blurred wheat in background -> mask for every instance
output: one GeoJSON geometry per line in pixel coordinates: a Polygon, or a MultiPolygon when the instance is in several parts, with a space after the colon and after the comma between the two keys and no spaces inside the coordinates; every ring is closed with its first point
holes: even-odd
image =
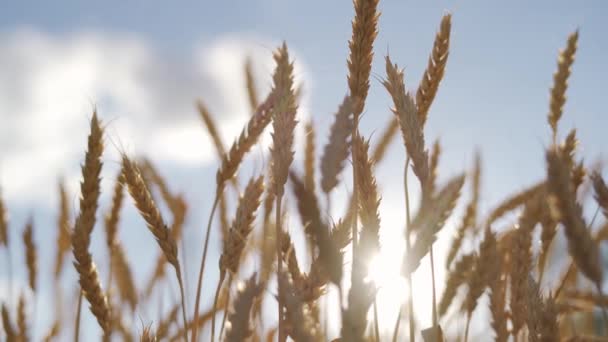
{"type": "MultiPolygon", "coordinates": [[[[204,179],[208,202],[190,201],[174,186],[178,182],[153,163],[154,148],[146,155],[134,155],[109,133],[114,123],[101,109],[92,109],[87,141],[72,142],[82,147],[79,189],[63,181],[45,186],[57,190],[56,237],[50,241],[36,240],[37,234],[52,227],[38,224],[31,215],[22,230],[13,223],[6,197],[0,192],[0,246],[6,284],[2,283],[2,338],[7,341],[91,339],[135,341],[426,341],[603,341],[608,334],[602,244],[608,237],[608,189],[598,164],[589,165],[580,152],[577,130],[566,130],[561,123],[580,32],[571,32],[559,54],[550,92],[547,118],[549,134],[543,134],[544,153],[537,156],[547,172],[497,203],[482,205],[482,157],[478,152],[469,170],[441,172],[441,155],[452,147],[426,138],[435,98],[442,96],[441,83],[448,69],[452,37],[458,16],[447,13],[440,19],[426,66],[419,81],[395,62],[395,55],[375,56],[374,44],[381,28],[379,0],[355,0],[346,76],[345,98],[336,98],[332,125],[318,125],[304,113],[304,87],[288,40],[274,49],[269,91],[263,92],[251,58],[247,59],[240,72],[250,115],[238,134],[228,137],[204,97],[195,103],[218,160],[215,178],[204,179]],[[393,140],[401,141],[400,159],[389,161],[403,175],[389,183],[403,195],[392,207],[405,213],[401,222],[382,216],[380,207],[386,202],[377,170],[393,140]],[[360,129],[360,121],[384,111],[391,112],[385,129],[369,135],[360,129]],[[154,251],[153,269],[143,269],[130,255],[145,248],[154,251]],[[41,288],[53,288],[53,310],[42,307],[41,288]],[[387,92],[385,107],[371,108],[368,95],[387,92]],[[141,238],[135,247],[120,238],[123,230],[136,231],[141,238]],[[110,186],[102,186],[102,169],[117,169],[110,186]],[[191,213],[208,214],[205,225],[188,221],[191,213]],[[398,243],[381,239],[385,231],[398,232],[398,243]],[[372,72],[374,60],[384,61],[384,70],[372,72]],[[99,329],[80,323],[93,316],[99,329]],[[436,247],[440,238],[448,240],[446,249],[436,247]],[[103,249],[91,247],[94,239],[101,239],[103,249]],[[324,146],[318,146],[319,136],[328,137],[324,146]],[[136,210],[142,218],[126,220],[136,210]],[[42,321],[38,309],[50,315],[42,321]],[[71,263],[76,272],[66,272],[71,263]]],[[[19,170],[34,178],[43,166],[36,170],[19,170]]]]}

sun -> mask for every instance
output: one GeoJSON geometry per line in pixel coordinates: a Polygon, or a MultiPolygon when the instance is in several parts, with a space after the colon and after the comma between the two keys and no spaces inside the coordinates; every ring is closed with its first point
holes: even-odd
{"type": "MultiPolygon", "coordinates": [[[[374,283],[378,289],[376,301],[380,331],[386,333],[392,332],[400,309],[407,300],[409,291],[406,279],[401,274],[401,266],[405,250],[405,242],[403,236],[383,236],[380,253],[371,259],[368,265],[368,279],[374,283]]],[[[432,290],[430,280],[430,274],[426,267],[420,267],[414,277],[413,289],[417,318],[423,325],[431,316],[431,302],[432,290]]],[[[373,310],[370,310],[370,323],[373,318],[373,310]]],[[[402,323],[401,332],[408,328],[402,323]]]]}

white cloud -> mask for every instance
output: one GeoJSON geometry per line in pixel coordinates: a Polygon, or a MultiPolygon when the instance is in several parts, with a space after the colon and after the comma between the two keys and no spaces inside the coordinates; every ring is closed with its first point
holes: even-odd
{"type": "MultiPolygon", "coordinates": [[[[3,53],[0,57],[0,180],[4,197],[14,200],[33,198],[44,199],[54,196],[55,184],[59,176],[78,177],[78,166],[84,151],[89,119],[93,108],[97,106],[100,117],[107,127],[106,151],[106,164],[117,161],[119,151],[149,156],[158,161],[175,163],[185,166],[199,165],[213,159],[214,152],[196,113],[193,102],[202,97],[218,120],[220,131],[229,143],[238,134],[250,113],[244,87],[243,68],[246,56],[252,56],[261,95],[270,88],[270,73],[273,67],[271,56],[272,47],[233,37],[223,37],[210,44],[193,47],[191,56],[185,58],[175,54],[163,52],[136,36],[128,34],[109,34],[92,32],[58,36],[32,31],[22,30],[0,35],[3,53]]],[[[299,76],[305,73],[297,65],[299,76]]]]}

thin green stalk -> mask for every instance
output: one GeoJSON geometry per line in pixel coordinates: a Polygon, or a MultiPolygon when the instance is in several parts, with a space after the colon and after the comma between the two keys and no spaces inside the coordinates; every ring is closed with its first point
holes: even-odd
{"type": "Polygon", "coordinates": [[[207,253],[211,227],[214,215],[218,205],[221,191],[219,187],[215,197],[213,206],[209,217],[208,222],[203,250],[203,254],[202,258],[199,272],[197,290],[195,302],[194,316],[193,323],[193,327],[192,342],[196,342],[198,326],[199,312],[200,299],[202,286],[203,276],[207,253]]]}

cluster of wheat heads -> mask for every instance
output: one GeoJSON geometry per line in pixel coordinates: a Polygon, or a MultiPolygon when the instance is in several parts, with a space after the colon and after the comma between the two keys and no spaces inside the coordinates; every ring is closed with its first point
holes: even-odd
{"type": "MultiPolygon", "coordinates": [[[[456,229],[445,263],[434,260],[433,245],[459,201],[465,182],[465,172],[441,183],[436,179],[441,148],[437,141],[428,149],[423,130],[446,67],[450,45],[451,15],[442,17],[426,68],[415,92],[407,92],[404,71],[387,56],[382,84],[392,99],[390,123],[375,143],[358,130],[370,84],[374,40],[378,31],[378,0],[355,0],[348,60],[348,95],[340,102],[317,165],[314,124],[298,122],[299,91],[295,88],[293,60],[285,43],[276,50],[272,90],[260,102],[249,60],[244,72],[252,116],[232,145],[225,146],[213,116],[202,101],[197,106],[219,159],[212,210],[205,230],[195,298],[187,298],[179,249],[189,208],[182,195],[174,192],[152,162],[123,155],[103,223],[109,255],[109,273],[104,286],[90,247],[93,229],[98,225],[101,172],[104,148],[104,127],[96,112],[92,116],[81,181],[79,209],[72,221],[65,184],[59,184],[59,207],[54,278],[61,277],[65,259],[70,258],[78,274],[78,306],[73,317],[58,313],[43,340],[52,341],[70,335],[78,342],[83,300],[100,326],[103,340],[200,341],[204,327],[209,329],[210,340],[237,341],[346,341],[415,340],[421,336],[424,341],[468,340],[470,322],[481,302],[489,307],[489,325],[496,341],[520,341],[599,340],[608,327],[599,244],[608,238],[608,189],[599,171],[589,172],[576,153],[577,139],[574,129],[560,142],[558,125],[563,109],[570,70],[577,47],[578,31],[570,35],[559,57],[550,98],[548,121],[552,132],[545,156],[547,177],[505,199],[483,217],[479,212],[481,162],[478,156],[468,179],[472,193],[456,229]],[[393,333],[381,335],[378,326],[377,286],[368,277],[368,262],[383,249],[378,236],[381,230],[397,228],[383,226],[379,212],[381,193],[373,173],[399,131],[403,140],[404,203],[406,215],[403,236],[407,249],[401,262],[401,274],[407,281],[408,299],[396,315],[393,333]],[[121,209],[129,195],[158,245],[159,253],[152,275],[144,285],[136,283],[118,233],[121,209]],[[167,266],[173,269],[181,298],[156,321],[139,324],[133,318],[154,301],[155,287],[163,286],[167,266]],[[430,262],[432,326],[417,329],[411,276],[423,262],[430,262]],[[237,173],[245,158],[269,126],[273,128],[268,174],[254,175],[242,189],[237,173]],[[220,271],[212,306],[200,309],[207,254],[212,227],[217,227],[222,240],[220,258],[212,261],[220,271]],[[549,284],[543,276],[550,265],[556,264],[551,245],[560,229],[568,242],[569,262],[557,284],[549,284]],[[352,165],[352,194],[342,217],[330,217],[332,200],[348,165],[352,165]],[[602,217],[586,222],[577,194],[584,183],[591,186],[602,217]],[[328,310],[323,300],[331,287],[339,294],[338,336],[327,329],[328,310]],[[302,173],[294,164],[294,135],[300,124],[306,132],[302,173]],[[289,215],[300,217],[305,243],[294,243],[289,215]],[[436,299],[435,268],[444,266],[448,274],[445,289],[436,299]],[[420,187],[418,210],[412,213],[409,195],[409,186],[420,187]],[[164,217],[151,190],[155,189],[171,217],[164,217]],[[233,216],[230,212],[229,193],[238,195],[233,216]],[[247,259],[257,259],[257,270],[242,267],[247,259]],[[277,309],[271,313],[263,310],[263,301],[277,309]],[[453,321],[461,316],[467,323],[459,328],[453,321]],[[514,213],[518,215],[514,223],[504,218],[514,213]],[[407,180],[410,167],[416,181],[407,180]],[[497,223],[506,221],[507,228],[498,229],[497,223]],[[219,225],[212,225],[217,210],[219,225]],[[486,292],[489,300],[479,302],[486,292]],[[306,255],[305,271],[301,259],[306,255]]],[[[33,297],[20,294],[17,307],[2,303],[3,338],[8,341],[28,341],[37,322],[27,315],[38,290],[38,253],[34,238],[34,222],[30,219],[23,231],[26,272],[33,297]]],[[[10,234],[7,208],[0,196],[0,247],[8,247],[10,234]]]]}

